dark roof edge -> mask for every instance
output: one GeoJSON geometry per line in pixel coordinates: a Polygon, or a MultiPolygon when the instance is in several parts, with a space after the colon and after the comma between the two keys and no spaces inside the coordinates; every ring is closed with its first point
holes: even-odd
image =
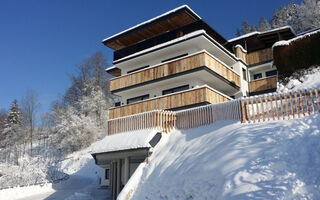
{"type": "Polygon", "coordinates": [[[168,18],[174,15],[184,12],[188,13],[188,14],[194,18],[194,19],[199,20],[202,18],[196,14],[189,6],[185,5],[184,5],[177,8],[167,12],[163,14],[151,19],[141,23],[128,29],[109,37],[103,40],[102,43],[105,45],[110,42],[114,41],[126,35],[128,35],[139,30],[163,20],[168,18]]]}

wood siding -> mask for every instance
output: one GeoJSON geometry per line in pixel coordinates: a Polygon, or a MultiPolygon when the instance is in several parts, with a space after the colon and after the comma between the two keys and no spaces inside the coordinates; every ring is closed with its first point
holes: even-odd
{"type": "Polygon", "coordinates": [[[273,77],[269,77],[256,80],[250,82],[249,85],[249,92],[257,92],[272,89],[277,88],[277,76],[271,76],[273,77]]]}
{"type": "Polygon", "coordinates": [[[247,62],[247,55],[246,51],[243,51],[245,50],[241,47],[237,45],[235,48],[235,53],[236,57],[242,59],[246,64],[247,62]]]}
{"type": "Polygon", "coordinates": [[[239,75],[234,72],[212,56],[205,52],[200,52],[200,53],[187,57],[164,64],[142,70],[115,78],[110,80],[110,91],[112,91],[123,88],[150,81],[169,76],[178,73],[187,71],[204,66],[206,66],[224,78],[230,81],[235,83],[236,85],[240,87],[240,79],[239,75]]]}
{"type": "Polygon", "coordinates": [[[266,49],[265,49],[253,52],[247,54],[247,64],[250,65],[261,63],[274,59],[273,58],[272,48],[268,48],[266,49]]]}
{"type": "Polygon", "coordinates": [[[109,119],[112,119],[131,115],[150,111],[155,110],[166,110],[195,104],[204,103],[211,103],[211,104],[215,103],[224,102],[230,99],[224,96],[217,92],[207,87],[202,87],[198,88],[168,95],[139,102],[112,108],[109,111],[109,119]]]}

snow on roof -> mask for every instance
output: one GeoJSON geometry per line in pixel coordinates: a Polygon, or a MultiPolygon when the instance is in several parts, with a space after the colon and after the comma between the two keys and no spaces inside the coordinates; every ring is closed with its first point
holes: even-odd
{"type": "Polygon", "coordinates": [[[305,34],[301,35],[298,36],[289,40],[284,40],[276,42],[272,47],[273,48],[279,46],[283,46],[290,45],[291,42],[303,39],[303,38],[310,37],[312,35],[320,33],[320,28],[318,28],[311,32],[306,32],[305,34]]]}
{"type": "Polygon", "coordinates": [[[255,35],[259,35],[268,33],[281,30],[286,29],[290,28],[288,29],[292,30],[290,31],[296,35],[294,30],[290,27],[292,26],[285,26],[281,27],[265,31],[259,32],[261,31],[256,31],[245,34],[238,37],[233,38],[228,40],[228,42],[231,42],[245,38],[255,35]]]}
{"type": "Polygon", "coordinates": [[[176,8],[160,15],[149,20],[148,20],[136,25],[121,32],[113,35],[109,37],[104,39],[102,42],[106,42],[104,41],[109,40],[126,32],[132,30],[141,26],[145,24],[147,24],[158,19],[162,17],[170,14],[176,12],[176,11],[181,9],[183,8],[187,8],[189,10],[196,16],[200,19],[202,18],[194,12],[188,5],[183,5],[181,6],[176,8]]]}
{"type": "Polygon", "coordinates": [[[106,68],[106,71],[112,70],[118,68],[116,66],[113,66],[106,68]]]}
{"type": "Polygon", "coordinates": [[[157,129],[146,129],[142,130],[139,130],[128,132],[116,134],[109,136],[108,136],[92,145],[92,149],[91,154],[94,154],[110,152],[124,150],[142,148],[148,148],[152,146],[149,143],[151,139],[155,136],[158,131],[157,129]]]}

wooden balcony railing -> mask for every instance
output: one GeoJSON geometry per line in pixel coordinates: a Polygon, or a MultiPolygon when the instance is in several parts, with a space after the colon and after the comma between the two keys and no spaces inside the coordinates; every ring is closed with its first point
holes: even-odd
{"type": "Polygon", "coordinates": [[[301,91],[295,91],[287,93],[270,93],[252,97],[238,99],[226,102],[197,107],[175,112],[159,110],[155,110],[128,116],[108,120],[108,135],[144,129],[156,129],[162,132],[169,132],[175,128],[178,129],[187,129],[213,123],[220,120],[238,120],[244,123],[253,123],[274,120],[284,120],[307,116],[320,112],[320,106],[319,89],[315,88],[301,91]]]}
{"type": "Polygon", "coordinates": [[[268,48],[266,49],[265,49],[253,52],[247,54],[247,64],[249,65],[258,64],[256,63],[261,63],[272,60],[273,59],[273,55],[272,48],[268,48]]]}
{"type": "Polygon", "coordinates": [[[277,76],[271,76],[273,77],[268,77],[256,80],[249,82],[249,91],[250,93],[262,91],[273,89],[277,88],[277,76]]]}
{"type": "Polygon", "coordinates": [[[207,86],[202,87],[196,88],[180,92],[154,98],[131,104],[116,107],[109,109],[109,119],[112,119],[126,116],[155,110],[165,110],[197,104],[204,103],[218,103],[228,101],[232,98],[226,96],[211,88],[207,86]]]}
{"type": "Polygon", "coordinates": [[[204,50],[193,55],[176,60],[163,64],[141,70],[125,75],[111,79],[110,84],[110,91],[112,91],[143,83],[154,80],[162,78],[167,77],[174,74],[191,70],[197,68],[205,66],[218,74],[229,81],[234,83],[240,87],[240,79],[239,75],[230,68],[210,54],[204,50]]]}

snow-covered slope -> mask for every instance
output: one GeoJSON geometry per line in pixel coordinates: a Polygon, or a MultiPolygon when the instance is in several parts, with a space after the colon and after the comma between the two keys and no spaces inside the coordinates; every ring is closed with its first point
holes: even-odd
{"type": "Polygon", "coordinates": [[[290,77],[287,79],[289,80],[287,84],[279,84],[278,87],[278,91],[283,92],[300,90],[305,89],[313,88],[317,88],[320,89],[320,66],[316,66],[318,67],[313,67],[306,70],[300,71],[301,72],[296,72],[290,77]]]}
{"type": "Polygon", "coordinates": [[[320,115],[305,117],[307,118],[251,124],[243,124],[232,121],[223,121],[206,126],[182,131],[176,130],[168,135],[168,143],[157,146],[149,164],[148,163],[144,169],[141,181],[132,199],[231,199],[320,199],[320,115]]]}

